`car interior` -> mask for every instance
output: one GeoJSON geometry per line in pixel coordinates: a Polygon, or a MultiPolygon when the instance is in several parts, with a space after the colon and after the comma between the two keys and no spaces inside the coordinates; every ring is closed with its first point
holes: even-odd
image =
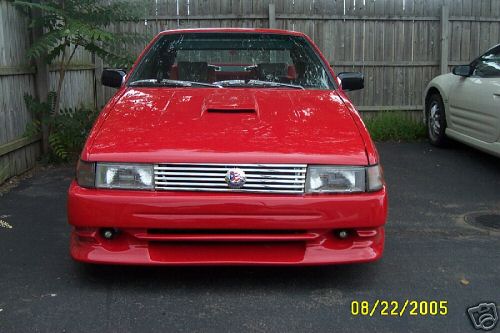
{"type": "Polygon", "coordinates": [[[218,81],[231,80],[260,80],[274,82],[291,82],[298,78],[297,72],[295,66],[284,63],[261,63],[256,65],[242,64],[224,64],[220,63],[210,64],[206,62],[197,62],[182,61],[174,63],[168,71],[168,79],[210,83],[218,81]]]}

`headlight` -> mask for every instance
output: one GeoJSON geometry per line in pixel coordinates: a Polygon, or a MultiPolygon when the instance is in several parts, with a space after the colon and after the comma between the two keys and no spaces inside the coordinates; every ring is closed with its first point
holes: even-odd
{"type": "Polygon", "coordinates": [[[382,174],[379,165],[367,167],[355,166],[309,166],[307,172],[306,193],[350,193],[380,190],[383,186],[382,174]]]}
{"type": "Polygon", "coordinates": [[[306,192],[313,193],[327,193],[364,192],[366,187],[365,184],[365,168],[363,167],[326,166],[310,166],[307,171],[308,176],[306,184],[306,192]]]}
{"type": "Polygon", "coordinates": [[[145,164],[132,164],[110,163],[96,163],[96,172],[95,187],[100,188],[127,189],[151,190],[154,188],[153,179],[153,165],[145,164]]]}

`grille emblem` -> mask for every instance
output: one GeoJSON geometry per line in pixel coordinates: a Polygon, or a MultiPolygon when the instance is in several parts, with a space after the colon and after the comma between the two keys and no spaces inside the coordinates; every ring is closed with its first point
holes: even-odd
{"type": "Polygon", "coordinates": [[[232,168],[234,169],[230,169],[226,172],[225,179],[225,180],[229,187],[232,188],[239,189],[243,187],[246,181],[246,176],[244,171],[238,168],[232,168]]]}

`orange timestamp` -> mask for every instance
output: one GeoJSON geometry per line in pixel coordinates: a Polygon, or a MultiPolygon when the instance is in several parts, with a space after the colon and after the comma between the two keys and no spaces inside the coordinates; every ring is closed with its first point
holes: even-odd
{"type": "Polygon", "coordinates": [[[395,316],[400,317],[405,316],[446,316],[448,313],[448,301],[444,300],[411,300],[407,299],[403,301],[391,300],[380,300],[379,299],[370,302],[365,300],[361,301],[355,300],[351,301],[351,316],[367,316],[371,317],[376,316],[395,316]]]}

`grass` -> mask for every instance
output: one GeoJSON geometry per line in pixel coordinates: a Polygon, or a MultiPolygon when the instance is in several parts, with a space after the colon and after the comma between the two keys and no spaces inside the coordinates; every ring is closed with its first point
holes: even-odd
{"type": "Polygon", "coordinates": [[[377,113],[374,117],[365,118],[364,122],[371,136],[374,141],[414,141],[422,139],[426,137],[426,128],[422,121],[411,118],[407,113],[400,111],[386,111],[377,113]]]}

